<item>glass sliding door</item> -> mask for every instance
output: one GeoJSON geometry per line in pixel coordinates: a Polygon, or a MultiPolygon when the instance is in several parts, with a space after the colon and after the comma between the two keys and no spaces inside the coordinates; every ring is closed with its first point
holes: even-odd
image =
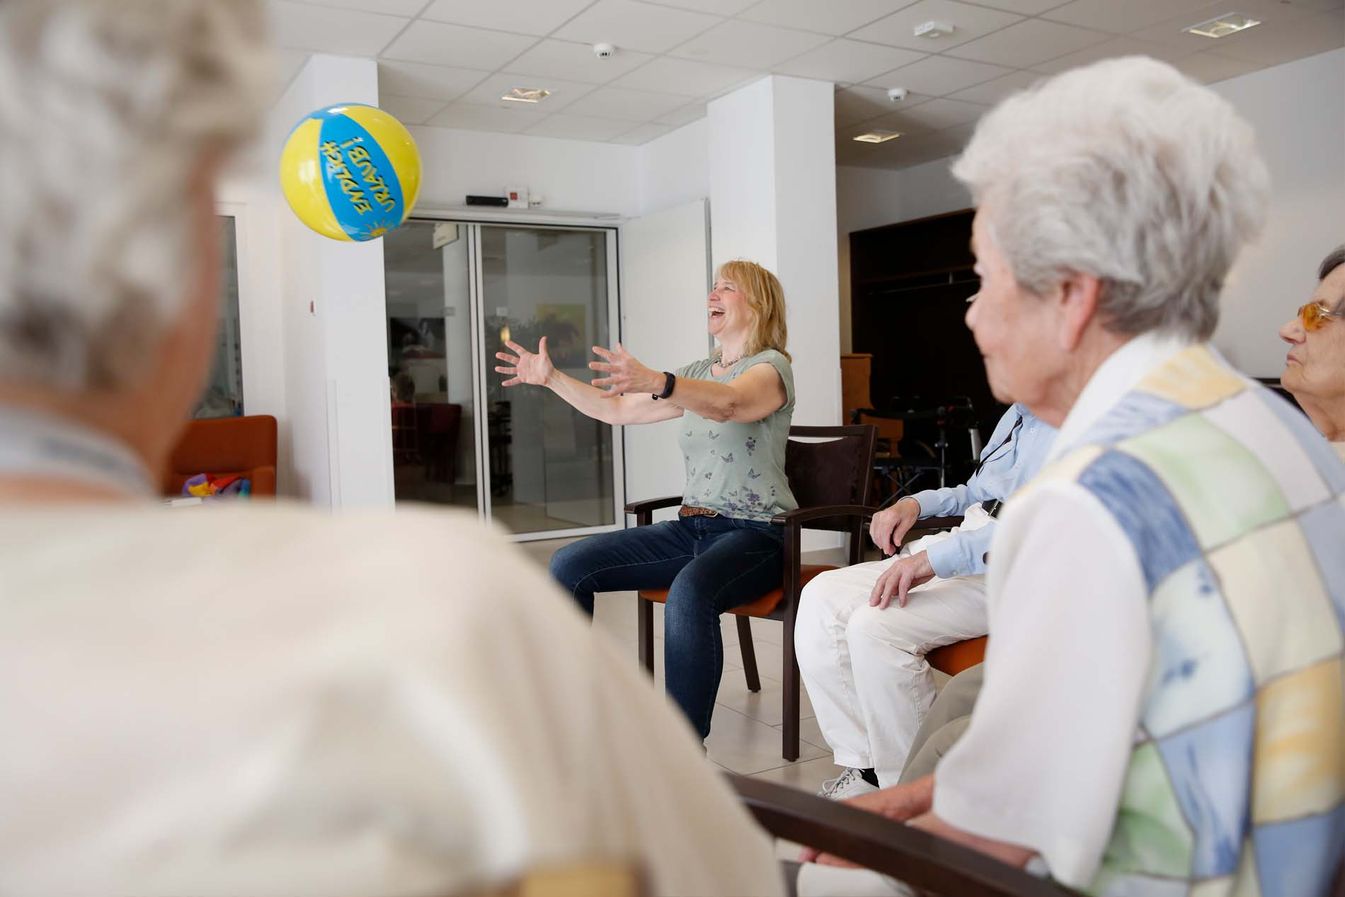
{"type": "Polygon", "coordinates": [[[388,295],[390,382],[393,404],[392,438],[397,499],[469,505],[524,538],[548,538],[616,526],[621,454],[612,428],[580,414],[546,390],[536,387],[502,388],[494,356],[511,339],[534,351],[544,335],[556,368],[587,382],[591,345],[611,345],[616,317],[615,236],[610,229],[413,221],[385,237],[388,295]],[[457,447],[451,480],[429,460],[436,457],[435,421],[454,423],[457,447]],[[423,406],[445,405],[436,418],[423,406]]]}
{"type": "Polygon", "coordinates": [[[473,368],[474,337],[471,326],[470,295],[472,272],[470,237],[465,228],[449,222],[411,221],[384,236],[384,248],[394,485],[396,499],[479,508],[475,432],[477,384],[473,368]]]}

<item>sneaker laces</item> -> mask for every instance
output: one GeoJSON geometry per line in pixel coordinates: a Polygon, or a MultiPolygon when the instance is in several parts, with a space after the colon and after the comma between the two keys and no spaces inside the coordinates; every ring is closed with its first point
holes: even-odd
{"type": "Polygon", "coordinates": [[[861,770],[857,768],[847,768],[839,777],[824,781],[819,794],[824,797],[830,797],[834,794],[848,787],[857,780],[862,780],[863,776],[861,770]]]}

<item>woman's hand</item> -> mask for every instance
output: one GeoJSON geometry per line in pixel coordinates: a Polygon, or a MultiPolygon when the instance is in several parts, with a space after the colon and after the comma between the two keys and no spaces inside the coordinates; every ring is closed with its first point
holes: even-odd
{"type": "Polygon", "coordinates": [[[609,398],[628,393],[644,393],[657,394],[663,391],[666,379],[663,373],[655,371],[645,366],[630,354],[621,344],[617,343],[612,350],[597,346],[592,347],[593,353],[606,360],[592,362],[588,365],[591,370],[608,374],[608,376],[594,379],[592,385],[605,390],[605,396],[609,398]]]}
{"type": "Polygon", "coordinates": [[[508,387],[523,384],[547,386],[554,369],[547,348],[547,336],[540,339],[537,353],[530,353],[519,344],[506,340],[505,345],[517,355],[511,355],[505,352],[497,352],[495,357],[510,366],[497,366],[493,369],[499,374],[512,375],[501,385],[508,387]]]}

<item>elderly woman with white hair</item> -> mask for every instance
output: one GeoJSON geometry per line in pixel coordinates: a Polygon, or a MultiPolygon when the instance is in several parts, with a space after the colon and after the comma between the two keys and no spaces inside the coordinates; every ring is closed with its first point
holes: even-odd
{"type": "Polygon", "coordinates": [[[1280,328],[1280,336],[1289,346],[1281,382],[1339,453],[1345,458],[1345,322],[1345,243],[1329,252],[1318,267],[1318,284],[1309,301],[1298,309],[1298,313],[1280,328]]]}
{"type": "Polygon", "coordinates": [[[212,351],[219,264],[212,180],[224,155],[259,129],[267,75],[260,0],[5,0],[0,5],[0,612],[0,894],[52,895],[504,893],[531,870],[581,863],[619,865],[644,878],[653,894],[775,894],[781,888],[770,843],[707,764],[697,743],[640,673],[590,630],[543,571],[473,518],[416,510],[344,518],[290,504],[169,510],[154,502],[154,482],[202,386],[212,351]],[[452,584],[428,581],[418,572],[430,555],[453,571],[452,584]]]}
{"type": "MultiPolygon", "coordinates": [[[[1129,57],[1063,73],[1005,101],[983,119],[953,171],[970,189],[978,209],[972,232],[981,287],[966,314],[997,399],[1021,402],[1060,431],[1043,471],[1007,503],[991,550],[988,576],[989,642],[983,690],[964,735],[925,780],[869,794],[855,802],[1088,892],[1107,894],[1325,894],[1341,858],[1345,800],[1342,680],[1345,565],[1340,564],[1345,467],[1300,413],[1232,368],[1209,346],[1226,272],[1264,216],[1269,182],[1249,127],[1228,103],[1161,62],[1129,57]]],[[[802,870],[801,891],[817,890],[817,865],[802,870]]]]}

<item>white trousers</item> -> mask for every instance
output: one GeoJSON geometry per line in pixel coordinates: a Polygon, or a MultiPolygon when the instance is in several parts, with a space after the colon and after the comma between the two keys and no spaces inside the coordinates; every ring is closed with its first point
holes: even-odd
{"type": "MultiPolygon", "coordinates": [[[[834,752],[836,765],[860,768],[874,768],[882,785],[896,784],[921,722],[938,690],[924,654],[934,648],[988,633],[984,576],[937,578],[911,591],[904,609],[894,602],[882,610],[868,605],[877,578],[895,561],[895,557],[823,573],[812,580],[802,591],[795,632],[796,655],[822,734],[834,752]]],[[[933,540],[949,537],[940,533],[904,546],[901,555],[922,550],[933,540]]]]}

